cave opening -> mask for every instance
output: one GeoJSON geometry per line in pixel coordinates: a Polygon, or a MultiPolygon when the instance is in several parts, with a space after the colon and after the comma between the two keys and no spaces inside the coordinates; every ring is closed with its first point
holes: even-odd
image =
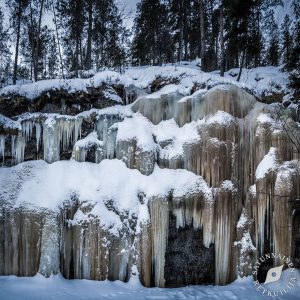
{"type": "Polygon", "coordinates": [[[212,243],[208,249],[203,244],[203,229],[195,230],[192,225],[188,225],[183,228],[176,228],[176,217],[170,213],[169,220],[169,233],[167,247],[165,257],[165,279],[166,287],[177,287],[189,285],[206,284],[215,284],[215,248],[212,243]]]}

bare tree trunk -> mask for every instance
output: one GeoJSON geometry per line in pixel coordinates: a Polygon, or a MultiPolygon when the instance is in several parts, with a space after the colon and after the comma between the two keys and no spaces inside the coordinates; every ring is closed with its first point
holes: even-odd
{"type": "Polygon", "coordinates": [[[17,33],[16,44],[16,48],[14,64],[13,82],[13,84],[16,84],[17,72],[18,63],[19,45],[20,38],[21,22],[22,8],[22,4],[21,0],[19,0],[18,18],[17,33]]]}
{"type": "Polygon", "coordinates": [[[201,59],[201,68],[203,72],[206,68],[205,61],[205,55],[206,51],[205,46],[206,48],[205,35],[205,30],[204,13],[204,5],[203,0],[198,0],[199,2],[199,7],[200,21],[200,25],[201,43],[201,55],[200,53],[201,59]]]}
{"type": "Polygon", "coordinates": [[[178,59],[179,65],[182,60],[182,52],[183,36],[183,27],[181,23],[180,29],[179,44],[178,55],[178,59]]]}
{"type": "Polygon", "coordinates": [[[245,56],[245,50],[243,50],[242,54],[241,52],[241,57],[240,64],[239,73],[237,79],[238,83],[239,82],[242,74],[242,69],[244,64],[245,56]]]}
{"type": "Polygon", "coordinates": [[[78,46],[79,42],[77,37],[75,49],[75,75],[78,79],[79,71],[78,73],[79,69],[79,44],[78,46]]]}
{"type": "Polygon", "coordinates": [[[184,60],[187,61],[188,59],[188,49],[187,32],[187,5],[186,1],[183,1],[183,36],[185,37],[184,40],[184,60]]]}
{"type": "Polygon", "coordinates": [[[87,45],[86,62],[86,69],[91,69],[91,65],[92,47],[92,24],[93,18],[92,20],[93,15],[92,12],[93,4],[93,0],[89,0],[88,3],[88,15],[89,13],[88,20],[88,30],[87,45]]]}
{"type": "Polygon", "coordinates": [[[30,73],[30,79],[33,80],[34,74],[34,68],[35,56],[34,39],[34,32],[33,28],[34,28],[33,22],[32,5],[32,1],[30,1],[30,18],[31,26],[28,30],[28,36],[30,40],[31,46],[31,56],[30,73]]]}
{"type": "Polygon", "coordinates": [[[36,45],[35,54],[34,71],[34,76],[36,82],[38,79],[38,66],[39,56],[40,38],[41,26],[43,10],[44,2],[44,0],[41,0],[41,4],[39,14],[38,30],[36,38],[36,45]]]}
{"type": "Polygon", "coordinates": [[[64,80],[64,77],[63,62],[62,57],[60,45],[60,41],[58,31],[57,24],[56,13],[54,4],[54,0],[52,0],[52,4],[54,19],[56,35],[57,40],[58,50],[59,54],[60,62],[62,77],[64,80]]]}
{"type": "Polygon", "coordinates": [[[224,77],[225,67],[225,53],[224,36],[224,17],[223,4],[221,4],[220,11],[220,41],[221,53],[220,72],[220,76],[224,77]]]}

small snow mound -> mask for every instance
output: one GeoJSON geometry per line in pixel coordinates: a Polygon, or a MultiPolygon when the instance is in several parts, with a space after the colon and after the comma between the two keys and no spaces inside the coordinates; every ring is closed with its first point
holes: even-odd
{"type": "Polygon", "coordinates": [[[276,155],[277,153],[276,148],[272,147],[271,147],[268,153],[268,154],[265,155],[263,159],[258,166],[256,170],[256,179],[263,179],[269,172],[274,171],[278,168],[278,164],[276,155]]]}
{"type": "Polygon", "coordinates": [[[251,221],[248,216],[245,209],[243,209],[243,210],[240,217],[238,222],[237,225],[237,229],[244,229],[251,221]]]}
{"type": "Polygon", "coordinates": [[[234,242],[234,245],[240,247],[241,254],[244,254],[251,251],[256,251],[256,247],[253,245],[250,233],[247,231],[248,232],[244,232],[242,237],[240,241],[238,241],[234,242]]]}
{"type": "Polygon", "coordinates": [[[90,146],[95,145],[99,146],[103,146],[103,142],[99,140],[98,139],[97,132],[93,131],[95,132],[93,132],[89,134],[83,139],[77,141],[74,146],[75,149],[78,150],[81,148],[88,149],[90,146]]]}
{"type": "Polygon", "coordinates": [[[125,141],[136,140],[138,148],[147,151],[154,151],[156,148],[153,137],[152,132],[152,125],[150,121],[139,113],[132,116],[132,118],[128,118],[121,122],[117,124],[118,129],[117,136],[117,141],[125,141]]]}
{"type": "Polygon", "coordinates": [[[5,129],[12,129],[21,130],[21,124],[19,122],[15,121],[14,121],[11,119],[1,114],[0,115],[0,127],[3,127],[5,129]]]}
{"type": "Polygon", "coordinates": [[[226,180],[222,182],[221,187],[223,190],[235,192],[237,191],[232,182],[233,181],[227,180],[226,180]]]}
{"type": "Polygon", "coordinates": [[[230,114],[226,112],[222,111],[219,110],[216,114],[213,115],[208,117],[205,124],[212,125],[218,124],[226,127],[229,126],[233,124],[235,124],[235,118],[230,114]]]}

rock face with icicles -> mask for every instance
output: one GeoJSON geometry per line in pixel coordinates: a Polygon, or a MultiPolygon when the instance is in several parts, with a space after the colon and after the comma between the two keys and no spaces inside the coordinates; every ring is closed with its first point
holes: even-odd
{"type": "Polygon", "coordinates": [[[87,111],[74,116],[39,113],[28,113],[12,119],[0,115],[0,154],[2,165],[0,173],[0,275],[32,276],[38,272],[46,276],[60,272],[67,278],[129,281],[133,265],[137,267],[141,282],[146,286],[178,286],[192,284],[228,284],[239,276],[249,276],[257,257],[271,251],[294,258],[299,251],[299,218],[297,198],[300,193],[300,163],[296,145],[300,135],[299,126],[288,112],[276,106],[259,103],[253,96],[233,85],[219,85],[207,91],[201,90],[189,96],[168,88],[139,98],[133,104],[87,111]]]}

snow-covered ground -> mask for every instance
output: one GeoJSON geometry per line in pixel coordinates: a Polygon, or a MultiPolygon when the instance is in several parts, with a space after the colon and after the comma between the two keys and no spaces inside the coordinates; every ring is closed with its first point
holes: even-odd
{"type": "MultiPolygon", "coordinates": [[[[281,71],[280,67],[275,67],[269,66],[243,70],[240,82],[236,80],[240,69],[232,69],[225,73],[225,77],[219,76],[218,71],[208,73],[200,71],[196,61],[191,62],[183,62],[179,65],[172,65],[145,67],[129,67],[124,74],[108,70],[96,73],[91,78],[85,79],[82,78],[42,80],[34,83],[11,85],[0,89],[0,95],[5,95],[14,94],[26,97],[33,100],[44,92],[62,89],[70,93],[81,91],[87,92],[88,88],[98,87],[104,82],[109,85],[120,84],[126,87],[134,86],[140,89],[148,89],[153,82],[159,77],[164,87],[164,92],[173,90],[185,94],[189,95],[193,89],[197,86],[211,87],[220,84],[232,84],[251,91],[257,96],[268,95],[274,93],[280,93],[287,94],[288,74],[281,71]],[[175,82],[177,84],[167,84],[175,82]]],[[[116,102],[120,101],[119,97],[116,102]]]]}
{"type": "Polygon", "coordinates": [[[300,299],[300,275],[298,272],[298,279],[297,286],[284,295],[273,298],[269,296],[265,296],[256,290],[251,277],[236,280],[234,283],[226,286],[191,286],[173,289],[149,288],[144,288],[136,280],[132,280],[128,283],[124,283],[119,281],[112,282],[108,281],[101,282],[84,280],[67,280],[59,275],[46,278],[41,275],[37,275],[34,277],[20,278],[13,276],[4,276],[0,277],[0,300],[80,300],[104,300],[109,299],[128,300],[156,300],[187,299],[194,300],[207,299],[224,300],[241,299],[245,300],[264,299],[276,299],[293,300],[300,299]]]}

